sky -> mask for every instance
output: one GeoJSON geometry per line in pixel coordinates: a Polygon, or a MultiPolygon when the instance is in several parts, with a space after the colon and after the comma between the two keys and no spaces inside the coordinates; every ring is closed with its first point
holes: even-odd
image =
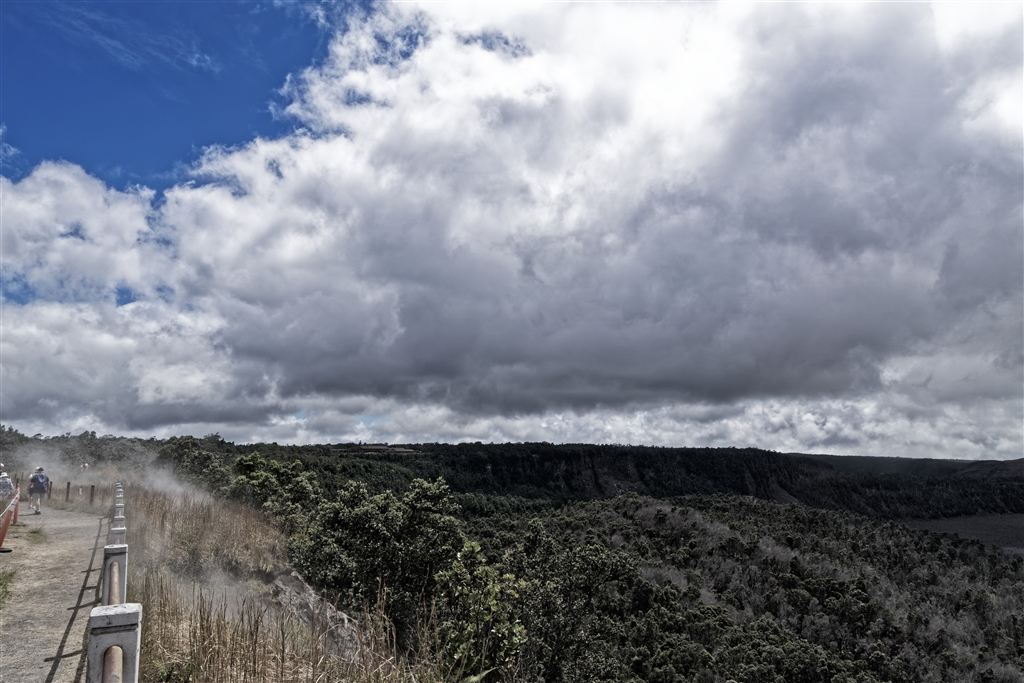
{"type": "Polygon", "coordinates": [[[788,3],[649,3],[11,2],[0,3],[0,421],[28,434],[219,435],[231,441],[279,443],[529,441],[756,447],[780,451],[975,459],[1021,458],[1024,441],[1024,11],[1018,3],[788,3]]]}

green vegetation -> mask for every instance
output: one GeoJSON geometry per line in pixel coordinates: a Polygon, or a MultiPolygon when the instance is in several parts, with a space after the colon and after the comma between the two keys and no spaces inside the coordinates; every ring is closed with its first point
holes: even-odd
{"type": "Polygon", "coordinates": [[[981,544],[878,523],[863,517],[731,496],[705,496],[668,500],[628,496],[605,501],[574,504],[531,521],[506,517],[476,521],[475,526],[489,537],[484,548],[504,553],[503,567],[535,584],[523,592],[534,599],[523,608],[525,629],[532,637],[523,654],[544,680],[630,680],[843,681],[1019,680],[1024,657],[1018,614],[1024,613],[1024,576],[1021,559],[987,551],[981,544]]]}
{"type": "Polygon", "coordinates": [[[5,570],[0,570],[0,606],[1,608],[10,596],[10,586],[14,579],[15,575],[15,571],[5,570]]]}
{"type": "MultiPolygon", "coordinates": [[[[896,471],[871,471],[867,461],[842,469],[819,459],[748,449],[669,449],[546,444],[422,445],[405,452],[342,446],[283,447],[273,444],[237,446],[212,437],[180,437],[152,444],[150,459],[208,491],[231,519],[254,518],[204,539],[188,537],[187,528],[210,526],[201,509],[208,501],[180,499],[174,513],[145,502],[147,535],[158,529],[163,562],[181,575],[198,577],[214,567],[233,576],[268,579],[283,570],[273,559],[284,557],[331,601],[355,615],[390,663],[390,681],[415,673],[415,680],[682,683],[896,683],[960,681],[1024,683],[1024,559],[959,537],[909,529],[891,519],[978,512],[1024,513],[1024,476],[993,464],[980,477],[955,464],[920,464],[896,471]],[[190,516],[194,520],[175,532],[169,519],[190,516]]],[[[315,635],[280,647],[276,660],[308,674],[318,652],[330,649],[315,635]]],[[[184,680],[198,669],[183,645],[163,659],[165,680],[184,680]]],[[[216,631],[217,608],[200,605],[195,617],[216,631]]],[[[346,680],[339,670],[316,669],[328,679],[346,680]]]]}
{"type": "MultiPolygon", "coordinates": [[[[194,449],[226,468],[238,457],[257,451],[268,461],[301,464],[302,470],[314,474],[325,491],[338,491],[350,480],[362,481],[371,492],[404,490],[415,477],[431,481],[442,477],[455,494],[473,500],[475,512],[488,512],[482,506],[493,505],[520,509],[611,497],[630,492],[659,497],[717,493],[745,495],[782,502],[798,501],[811,507],[850,511],[881,519],[938,518],[981,513],[1024,513],[1024,461],[997,469],[999,474],[971,469],[970,464],[945,461],[919,461],[916,467],[895,468],[889,458],[856,460],[859,467],[835,465],[837,459],[778,453],[751,448],[673,448],[534,443],[514,444],[418,444],[404,452],[360,452],[358,445],[322,446],[234,445],[211,435],[201,440],[188,437],[168,440],[177,449],[194,449]],[[878,461],[875,470],[868,468],[867,460],[878,461]]],[[[209,481],[202,468],[211,466],[204,461],[187,463],[183,468],[209,481]]]]}
{"type": "Polygon", "coordinates": [[[30,543],[39,544],[45,542],[46,538],[46,533],[41,527],[34,527],[27,531],[24,536],[30,543]]]}
{"type": "Polygon", "coordinates": [[[1020,482],[1010,479],[992,482],[838,472],[816,462],[757,451],[698,452],[663,449],[528,446],[539,452],[525,458],[522,446],[432,447],[432,454],[326,454],[321,450],[279,449],[281,461],[254,454],[233,456],[227,447],[206,458],[182,460],[197,479],[232,462],[236,479],[212,478],[223,495],[253,503],[291,530],[291,559],[307,578],[352,609],[370,603],[378,594],[404,648],[429,646],[418,625],[441,625],[447,666],[495,680],[588,681],[872,681],[1022,680],[1024,627],[1015,615],[1024,614],[1024,572],[1019,558],[988,551],[982,544],[916,531],[837,508],[870,508],[873,512],[973,508],[981,490],[997,491],[988,504],[1015,510],[1020,482]],[[824,510],[734,494],[782,489],[806,495],[810,480],[823,487],[814,500],[832,497],[824,510]],[[666,491],[695,490],[701,495],[600,497],[617,485],[666,491]],[[332,487],[338,473],[359,464],[366,479],[332,487]],[[449,477],[453,494],[443,482],[393,476],[399,471],[449,477]]]}
{"type": "Polygon", "coordinates": [[[408,492],[399,499],[389,491],[371,496],[364,485],[353,482],[339,492],[336,501],[320,500],[312,511],[304,530],[292,537],[289,548],[294,565],[311,582],[328,590],[330,595],[344,604],[357,606],[371,604],[382,594],[385,608],[404,643],[423,616],[419,611],[424,602],[435,596],[435,575],[451,567],[465,542],[460,523],[453,515],[457,510],[444,483],[414,480],[408,492]]]}

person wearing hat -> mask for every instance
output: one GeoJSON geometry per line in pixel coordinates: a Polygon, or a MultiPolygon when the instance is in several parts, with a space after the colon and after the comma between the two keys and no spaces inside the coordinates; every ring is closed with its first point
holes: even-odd
{"type": "Polygon", "coordinates": [[[0,506],[5,505],[13,495],[15,491],[15,487],[8,474],[4,471],[2,471],[3,467],[2,463],[0,463],[0,506]]]}
{"type": "Polygon", "coordinates": [[[29,480],[30,484],[29,488],[30,500],[29,506],[35,509],[34,514],[38,515],[41,514],[41,500],[47,489],[48,477],[44,472],[44,468],[40,466],[36,468],[35,472],[30,476],[29,480]]]}

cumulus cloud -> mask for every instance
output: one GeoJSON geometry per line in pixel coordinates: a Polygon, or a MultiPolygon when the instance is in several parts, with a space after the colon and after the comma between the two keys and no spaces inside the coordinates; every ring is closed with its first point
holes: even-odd
{"type": "Polygon", "coordinates": [[[323,62],[291,76],[284,87],[297,128],[292,135],[206,151],[189,181],[156,198],[149,190],[115,191],[69,164],[45,163],[17,184],[3,179],[4,297],[4,420],[46,425],[94,422],[136,432],[215,431],[244,440],[542,440],[763,446],[778,449],[974,457],[1019,455],[1024,377],[1021,110],[1021,12],[962,30],[927,5],[432,5],[386,5],[344,22],[323,62]]]}

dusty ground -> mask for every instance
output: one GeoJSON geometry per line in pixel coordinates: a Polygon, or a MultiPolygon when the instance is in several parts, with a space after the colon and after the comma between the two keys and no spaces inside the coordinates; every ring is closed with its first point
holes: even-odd
{"type": "Polygon", "coordinates": [[[98,603],[97,583],[100,579],[107,528],[105,520],[95,515],[46,507],[45,500],[42,515],[34,516],[23,501],[21,506],[23,526],[11,527],[4,545],[13,552],[0,554],[0,569],[16,571],[9,601],[0,608],[0,683],[84,683],[86,662],[84,647],[89,613],[98,603]]]}

